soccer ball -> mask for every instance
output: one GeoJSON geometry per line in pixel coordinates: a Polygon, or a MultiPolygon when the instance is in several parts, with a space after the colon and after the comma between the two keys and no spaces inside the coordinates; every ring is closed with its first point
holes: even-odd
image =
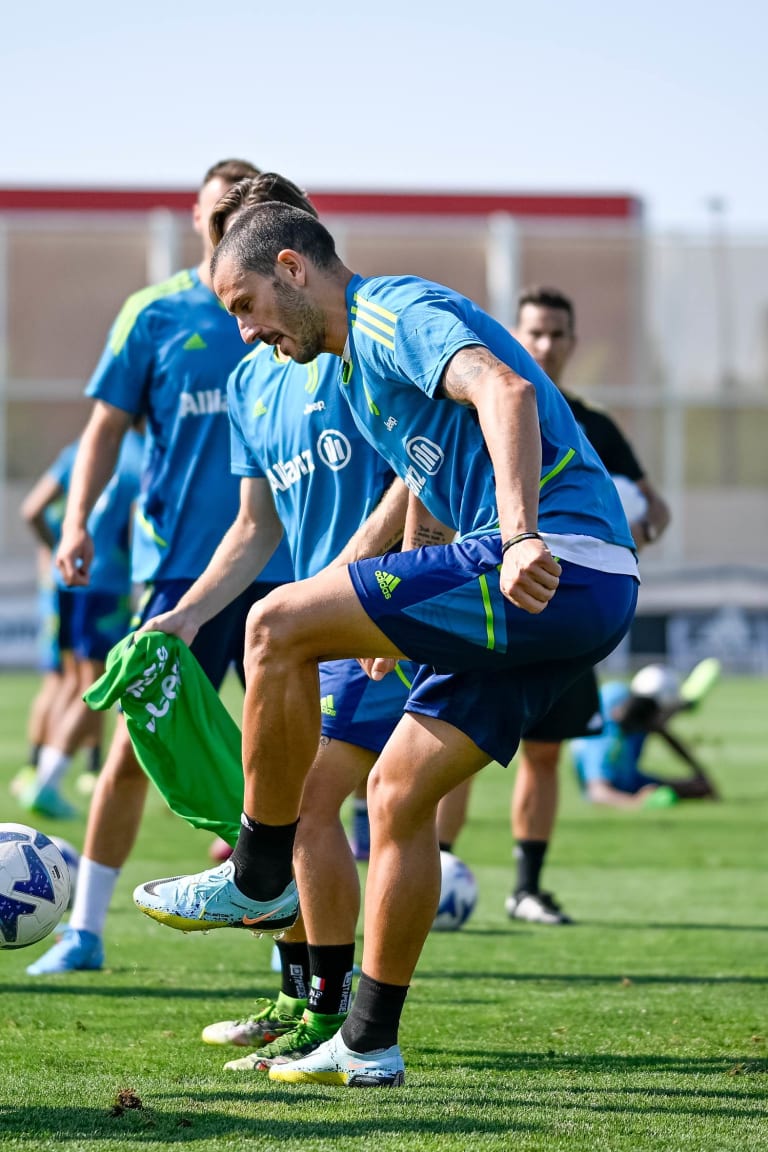
{"type": "Polygon", "coordinates": [[[51,840],[59,850],[68,868],[70,877],[70,896],[67,905],[67,909],[71,909],[74,899],[78,873],[80,856],[76,848],[69,841],[57,836],[50,836],[51,840]]]}
{"type": "Polygon", "coordinates": [[[630,689],[634,695],[652,699],[660,706],[666,707],[676,704],[680,699],[680,683],[677,674],[668,666],[661,664],[651,664],[640,669],[631,680],[630,689]]]}
{"type": "Polygon", "coordinates": [[[441,886],[439,903],[436,916],[432,926],[432,931],[454,931],[460,929],[468,920],[475,908],[478,897],[478,888],[474,874],[464,862],[452,853],[440,851],[441,873],[441,886]]]}
{"type": "Polygon", "coordinates": [[[625,514],[630,525],[642,519],[647,514],[648,503],[646,498],[636,483],[622,475],[612,475],[612,479],[618,493],[625,514]]]}
{"type": "Polygon", "coordinates": [[[60,921],[70,897],[70,877],[67,865],[60,851],[48,836],[29,826],[13,823],[1,823],[0,828],[0,948],[21,948],[35,943],[50,933],[60,921]]]}

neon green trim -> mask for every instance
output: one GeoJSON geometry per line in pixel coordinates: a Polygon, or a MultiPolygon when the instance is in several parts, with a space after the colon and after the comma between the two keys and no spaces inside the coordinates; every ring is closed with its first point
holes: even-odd
{"type": "Polygon", "coordinates": [[[487,649],[493,650],[495,647],[495,634],[493,612],[490,593],[487,578],[484,574],[478,578],[485,612],[486,620],[487,649]]]}
{"type": "Polygon", "coordinates": [[[570,461],[575,455],[575,450],[571,448],[553,469],[541,478],[540,483],[540,489],[551,479],[555,477],[570,461]]]}
{"type": "Polygon", "coordinates": [[[369,336],[374,340],[382,344],[391,350],[394,350],[395,346],[393,341],[385,338],[371,328],[364,324],[358,319],[353,319],[352,327],[356,328],[369,336]]]}
{"type": "Polygon", "coordinates": [[[316,361],[311,361],[306,365],[307,369],[307,381],[305,385],[305,391],[312,395],[316,391],[319,385],[319,369],[316,361]]]}
{"type": "Polygon", "coordinates": [[[141,510],[137,510],[136,517],[138,523],[151,538],[156,543],[163,547],[168,547],[168,543],[159,536],[155,531],[153,526],[150,521],[146,518],[141,510]]]}
{"type": "Polygon", "coordinates": [[[409,681],[401,667],[400,662],[396,662],[394,669],[394,672],[409,691],[412,686],[412,682],[409,681]]]}
{"type": "Polygon", "coordinates": [[[379,416],[380,412],[373,400],[364,382],[363,383],[363,388],[366,398],[369,410],[374,416],[379,416]]]}
{"type": "Polygon", "coordinates": [[[397,322],[397,315],[389,311],[382,306],[375,304],[356,292],[354,295],[354,300],[359,302],[364,306],[393,322],[397,322]]]}
{"type": "Polygon", "coordinates": [[[115,356],[120,354],[140,314],[145,308],[158,299],[191,289],[195,286],[195,282],[189,270],[183,270],[161,284],[149,286],[131,295],[125,303],[116,320],[109,338],[109,348],[115,356]]]}

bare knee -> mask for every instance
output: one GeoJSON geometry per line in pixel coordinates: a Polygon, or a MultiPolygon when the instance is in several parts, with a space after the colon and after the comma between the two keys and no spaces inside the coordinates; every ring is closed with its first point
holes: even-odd
{"type": "Polygon", "coordinates": [[[560,743],[554,742],[531,741],[525,740],[522,745],[521,752],[521,762],[531,771],[537,773],[547,773],[552,774],[557,772],[561,747],[560,743]]]}
{"type": "Polygon", "coordinates": [[[284,658],[295,650],[301,637],[301,631],[297,623],[297,614],[292,611],[290,589],[279,587],[254,604],[249,611],[246,624],[244,664],[247,676],[253,667],[268,660],[272,662],[284,658]]]}

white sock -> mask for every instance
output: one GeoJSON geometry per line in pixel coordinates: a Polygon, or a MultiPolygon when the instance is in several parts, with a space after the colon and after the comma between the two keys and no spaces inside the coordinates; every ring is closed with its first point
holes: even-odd
{"type": "Polygon", "coordinates": [[[63,778],[71,762],[71,757],[52,745],[43,745],[40,751],[37,768],[37,774],[36,781],[38,788],[48,787],[56,790],[59,783],[63,778]]]}
{"type": "Polygon", "coordinates": [[[69,922],[70,927],[77,930],[85,930],[101,936],[116,882],[120,874],[120,869],[108,867],[81,855],[79,863],[75,899],[69,922]]]}

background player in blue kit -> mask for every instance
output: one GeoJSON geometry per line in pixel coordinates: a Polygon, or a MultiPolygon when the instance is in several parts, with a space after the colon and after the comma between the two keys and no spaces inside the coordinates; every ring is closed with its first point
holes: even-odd
{"type": "MultiPolygon", "coordinates": [[[[70,669],[76,683],[71,700],[61,702],[50,722],[39,756],[35,776],[19,797],[22,807],[54,817],[69,817],[75,812],[58,791],[76,750],[94,734],[93,714],[81,697],[104,671],[107,653],[128,630],[132,613],[130,548],[134,507],[138,497],[144,438],[136,429],[130,429],[123,442],[115,471],[89,516],[88,529],[96,548],[89,586],[68,590],[55,568],[56,598],[58,609],[58,643],[62,660],[70,669]]],[[[78,445],[72,444],[59,456],[50,473],[52,499],[65,498],[78,445]]]]}
{"type": "Polygon", "coordinates": [[[670,691],[664,681],[673,679],[671,671],[652,665],[639,671],[629,684],[614,680],[607,681],[599,688],[604,727],[602,734],[570,741],[570,750],[575,770],[585,795],[591,802],[617,808],[635,808],[641,806],[663,806],[681,799],[717,799],[717,792],[702,765],[681,738],[669,730],[668,723],[673,716],[696,706],[681,694],[670,691]],[[688,767],[690,775],[679,778],[660,777],[644,771],[641,763],[647,740],[650,734],[656,734],[688,767]],[[659,685],[653,685],[654,674],[665,671],[667,676],[658,676],[659,685]]]}
{"type": "Polygon", "coordinates": [[[523,728],[545,712],[570,681],[613,649],[629,626],[636,605],[637,571],[632,538],[614,486],[555,387],[511,335],[470,301],[451,290],[413,277],[361,278],[342,265],[328,231],[307,213],[272,203],[240,213],[213,256],[213,286],[250,343],[260,339],[304,364],[326,350],[340,357],[340,385],[360,429],[411,489],[405,548],[437,522],[459,532],[459,541],[327,568],[313,578],[278,590],[249,612],[243,737],[245,789],[241,834],[230,861],[196,876],[148,882],[133,895],[142,910],[169,925],[194,930],[246,924],[275,932],[293,923],[298,909],[290,865],[303,786],[320,734],[317,661],[355,656],[373,661],[373,675],[404,655],[420,664],[403,716],[377,762],[369,783],[372,841],[367,885],[362,973],[353,1007],[339,1033],[305,1059],[270,1068],[270,1078],[283,1081],[316,1080],[347,1085],[396,1085],[405,1078],[396,1032],[410,980],[436,911],[440,878],[434,814],[440,797],[490,760],[511,760],[523,728]]]}
{"type": "MultiPolygon", "coordinates": [[[[57,562],[66,583],[75,588],[88,584],[94,562],[93,543],[87,529],[88,516],[114,470],[124,435],[135,417],[145,415],[147,443],[132,554],[134,581],[147,583],[140,619],[171,607],[204,569],[238,506],[238,482],[229,472],[229,425],[226,408],[226,377],[244,353],[236,323],[225,313],[210,287],[208,219],[217,199],[236,181],[259,171],[244,160],[218,162],[205,174],[194,209],[194,222],[202,243],[201,263],[130,297],[115,320],[105,348],[86,391],[95,403],[81,439],[72,475],[57,562]]],[[[119,718],[110,750],[92,799],[72,914],[64,938],[29,967],[30,974],[101,968],[103,961],[102,931],[114,886],[138,832],[148,783],[135,757],[123,722],[119,718]]],[[[245,618],[252,601],[292,574],[288,552],[280,552],[258,584],[248,589],[199,635],[193,651],[216,688],[232,663],[241,666],[245,618]]]]}
{"type": "MultiPolygon", "coordinates": [[[[259,572],[282,525],[297,579],[305,579],[330,564],[393,547],[402,538],[408,490],[362,436],[335,384],[339,361],[328,353],[302,366],[265,344],[260,344],[235,368],[228,381],[228,408],[232,431],[231,467],[242,478],[240,512],[206,570],[172,612],[145,622],[144,629],[176,632],[189,642],[226,596],[232,597],[259,572]]],[[[355,933],[360,904],[359,879],[340,819],[340,807],[353,788],[365,778],[401,715],[406,699],[410,665],[379,682],[369,679],[356,660],[323,663],[320,670],[322,737],[315,762],[307,777],[294,859],[306,929],[291,929],[279,943],[283,984],[277,1001],[261,1001],[249,1017],[212,1024],[202,1031],[205,1042],[260,1048],[256,1053],[225,1065],[236,1070],[260,1070],[310,1052],[337,1030],[350,1003],[355,933]]],[[[276,199],[315,212],[296,185],[270,172],[231,187],[211,216],[211,238],[217,243],[239,207],[276,199]]]]}

